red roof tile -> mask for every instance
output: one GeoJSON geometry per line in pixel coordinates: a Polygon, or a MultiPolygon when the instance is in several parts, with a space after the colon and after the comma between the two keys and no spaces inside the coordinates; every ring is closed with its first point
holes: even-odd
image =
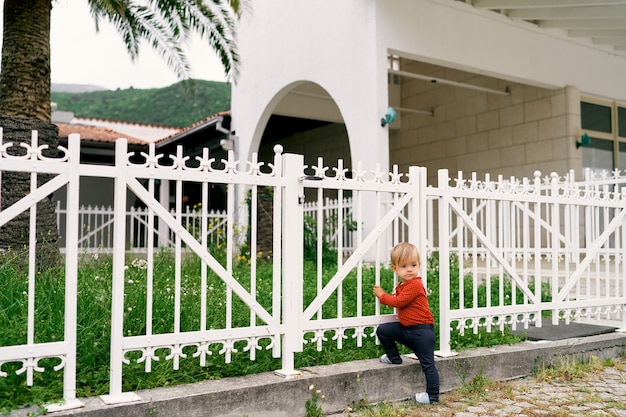
{"type": "Polygon", "coordinates": [[[88,121],[98,121],[102,122],[111,123],[122,124],[132,126],[138,126],[150,128],[171,129],[181,129],[180,127],[174,126],[160,125],[147,123],[143,123],[124,121],[114,120],[102,118],[91,117],[87,117],[75,116],[75,120],[76,120],[80,123],[81,120],[88,121]]]}
{"type": "Polygon", "coordinates": [[[75,133],[80,134],[81,140],[86,140],[98,142],[105,142],[112,143],[119,138],[123,138],[127,139],[128,143],[131,144],[147,145],[149,142],[123,134],[111,129],[100,127],[77,125],[73,125],[57,123],[59,130],[59,138],[67,138],[70,134],[75,133]]]}

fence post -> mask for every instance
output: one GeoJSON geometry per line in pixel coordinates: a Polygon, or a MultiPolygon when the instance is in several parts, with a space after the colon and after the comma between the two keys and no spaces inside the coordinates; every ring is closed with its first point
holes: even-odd
{"type": "MultiPolygon", "coordinates": [[[[272,238],[273,242],[272,257],[273,268],[272,277],[272,315],[278,322],[282,316],[281,278],[282,254],[282,235],[283,233],[282,216],[283,191],[282,186],[275,186],[273,200],[273,233],[272,238]]],[[[283,176],[283,149],[282,145],[274,145],[274,172],[276,176],[283,176]]],[[[280,357],[282,349],[279,339],[273,345],[272,355],[276,358],[280,357]]]]}
{"type": "Polygon", "coordinates": [[[417,246],[421,258],[420,273],[425,287],[428,288],[427,277],[427,241],[426,237],[427,229],[427,222],[426,201],[427,197],[426,188],[427,171],[425,167],[417,167],[411,166],[409,169],[409,177],[413,184],[413,196],[409,214],[409,241],[417,246]]]}
{"type": "Polygon", "coordinates": [[[438,240],[439,244],[439,304],[440,308],[439,317],[440,348],[436,355],[440,356],[449,356],[453,355],[450,346],[450,325],[449,321],[450,299],[450,259],[449,238],[450,234],[449,217],[449,197],[448,188],[449,184],[448,169],[440,169],[438,172],[438,187],[441,193],[439,201],[439,210],[438,214],[439,232],[438,240]]]}
{"type": "MultiPolygon", "coordinates": [[[[59,249],[62,250],[66,247],[66,236],[63,236],[61,230],[62,230],[61,225],[61,200],[57,200],[55,208],[56,220],[57,227],[59,238],[59,249]]],[[[68,136],[68,147],[71,142],[68,136]]]]}
{"type": "Polygon", "coordinates": [[[116,176],[114,182],[114,224],[112,272],[111,339],[110,356],[110,378],[109,395],[104,395],[100,398],[107,404],[112,404],[139,400],[138,396],[132,392],[122,393],[122,382],[123,352],[122,346],[124,319],[124,287],[125,265],[126,228],[127,158],[127,139],[118,139],[115,144],[115,158],[116,176]]]}
{"type": "MultiPolygon", "coordinates": [[[[559,287],[559,264],[560,244],[559,240],[560,230],[560,218],[559,214],[560,208],[558,187],[559,185],[559,178],[557,173],[553,172],[551,174],[550,187],[550,193],[552,204],[546,206],[551,209],[551,219],[552,227],[550,228],[551,240],[549,243],[551,247],[552,268],[551,279],[551,294],[553,303],[557,300],[560,288],[559,287]]],[[[559,313],[558,309],[552,309],[552,325],[559,325],[559,313]]]]}
{"type": "MultiPolygon", "coordinates": [[[[78,241],[79,225],[78,227],[80,164],[80,135],[71,133],[68,138],[69,158],[66,207],[65,240],[66,244],[65,265],[65,316],[64,341],[68,347],[64,373],[63,403],[46,405],[48,412],[52,412],[82,407],[84,405],[81,401],[76,399],[76,380],[77,358],[76,354],[77,344],[77,319],[78,273],[77,269],[78,261],[78,241]]],[[[57,205],[60,210],[60,200],[57,205]]]]}
{"type": "Polygon", "coordinates": [[[284,154],[283,176],[285,180],[285,185],[283,199],[283,266],[282,283],[283,313],[282,320],[284,329],[282,357],[282,369],[275,372],[286,377],[290,377],[301,374],[294,367],[294,352],[302,352],[303,339],[301,322],[303,310],[303,242],[304,237],[303,220],[304,188],[302,182],[304,159],[303,155],[284,154]]]}
{"type": "MultiPolygon", "coordinates": [[[[162,206],[169,212],[170,210],[169,204],[170,192],[170,184],[169,180],[165,179],[160,179],[159,192],[159,200],[162,206]]],[[[157,246],[160,248],[167,246],[169,242],[169,230],[165,221],[158,217],[158,241],[157,246]]]]}

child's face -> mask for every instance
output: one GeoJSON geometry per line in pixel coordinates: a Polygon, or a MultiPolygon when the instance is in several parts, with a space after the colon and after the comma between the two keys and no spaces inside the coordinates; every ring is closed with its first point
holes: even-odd
{"type": "Polygon", "coordinates": [[[415,278],[419,275],[420,264],[417,258],[410,257],[402,260],[397,264],[392,264],[392,269],[400,278],[404,282],[408,281],[415,278]]]}

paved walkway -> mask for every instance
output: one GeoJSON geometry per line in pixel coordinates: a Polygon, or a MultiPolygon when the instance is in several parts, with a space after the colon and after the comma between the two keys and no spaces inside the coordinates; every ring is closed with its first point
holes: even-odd
{"type": "MultiPolygon", "coordinates": [[[[613,416],[626,417],[626,358],[614,360],[614,367],[603,367],[598,363],[598,369],[594,369],[583,375],[577,374],[573,375],[567,371],[558,371],[551,377],[543,373],[542,378],[532,377],[497,383],[479,379],[467,384],[463,388],[441,395],[441,403],[425,406],[409,402],[392,404],[396,412],[391,412],[392,405],[386,404],[380,405],[378,414],[373,409],[354,411],[349,410],[328,417],[367,417],[400,416],[404,417],[427,416],[481,417],[486,416],[530,416],[558,417],[581,416],[613,416]]],[[[572,368],[572,374],[580,372],[580,368],[572,368]]]]}

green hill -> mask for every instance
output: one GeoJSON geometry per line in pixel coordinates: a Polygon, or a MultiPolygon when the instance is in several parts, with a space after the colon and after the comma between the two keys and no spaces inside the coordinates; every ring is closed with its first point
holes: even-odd
{"type": "Polygon", "coordinates": [[[76,117],[91,118],[98,118],[121,121],[169,126],[186,127],[213,114],[223,111],[230,110],[231,88],[230,83],[199,80],[195,80],[193,91],[189,92],[185,89],[182,82],[177,83],[167,87],[152,89],[134,89],[95,91],[79,93],[69,93],[53,92],[51,96],[53,102],[57,103],[57,110],[73,112],[76,117]]]}

